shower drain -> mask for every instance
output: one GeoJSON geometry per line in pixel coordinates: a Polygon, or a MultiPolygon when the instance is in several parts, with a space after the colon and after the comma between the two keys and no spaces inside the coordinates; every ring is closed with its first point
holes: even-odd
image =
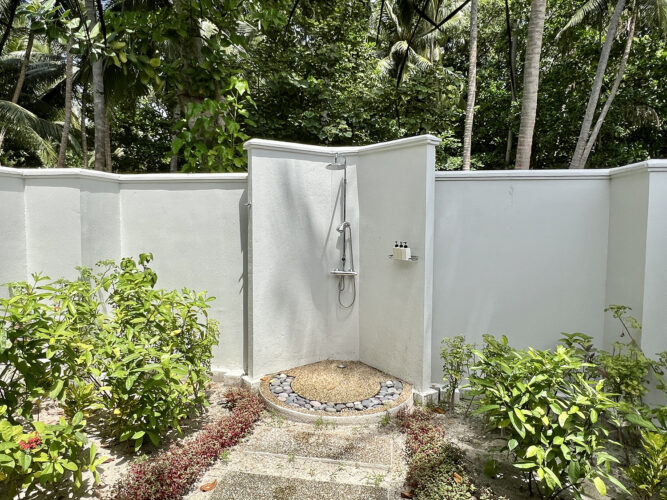
{"type": "MultiPolygon", "coordinates": [[[[291,386],[294,377],[281,374],[269,380],[269,388],[273,396],[282,402],[289,406],[309,410],[315,412],[319,411],[331,413],[350,412],[359,412],[384,407],[398,399],[403,390],[403,385],[401,381],[397,380],[388,380],[380,384],[380,390],[373,397],[359,401],[351,402],[322,402],[308,399],[294,392],[291,386]]],[[[343,368],[346,366],[341,364],[338,368],[343,368]]]]}

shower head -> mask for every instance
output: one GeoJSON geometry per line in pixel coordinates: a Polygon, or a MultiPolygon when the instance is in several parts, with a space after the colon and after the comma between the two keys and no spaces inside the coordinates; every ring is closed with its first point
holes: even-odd
{"type": "Polygon", "coordinates": [[[350,223],[347,221],[345,221],[336,229],[339,233],[343,233],[345,229],[350,227],[350,223]]]}
{"type": "Polygon", "coordinates": [[[333,163],[330,163],[326,166],[330,169],[336,170],[341,169],[345,169],[346,167],[347,160],[345,156],[340,155],[339,153],[335,153],[333,163]],[[342,162],[341,160],[342,157],[342,162]]]}

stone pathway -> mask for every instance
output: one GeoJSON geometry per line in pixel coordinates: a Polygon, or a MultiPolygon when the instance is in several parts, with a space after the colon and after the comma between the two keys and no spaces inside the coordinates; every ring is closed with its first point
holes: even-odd
{"type": "Polygon", "coordinates": [[[191,500],[295,500],[299,499],[328,500],[399,500],[406,470],[404,459],[404,436],[392,425],[365,424],[357,426],[326,424],[308,424],[291,422],[276,414],[269,414],[260,421],[251,435],[215,464],[196,485],[196,489],[186,499],[191,500]],[[200,485],[217,480],[217,486],[210,492],[199,492],[200,485]]]}

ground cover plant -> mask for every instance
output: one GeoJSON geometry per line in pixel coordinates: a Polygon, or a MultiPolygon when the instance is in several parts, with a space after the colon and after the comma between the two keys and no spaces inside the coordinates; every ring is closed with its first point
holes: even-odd
{"type": "Polygon", "coordinates": [[[218,421],[205,427],[201,432],[181,444],[176,444],[154,456],[133,464],[128,474],[113,486],[107,496],[108,500],[167,500],[181,498],[206,468],[223,455],[225,451],[250,432],[254,424],[260,417],[264,406],[259,398],[242,389],[230,389],[226,395],[231,411],[229,415],[223,417],[218,421]]]}
{"type": "Polygon", "coordinates": [[[101,424],[103,433],[120,441],[131,440],[137,452],[147,441],[156,446],[167,432],[180,431],[179,423],[183,418],[197,414],[207,403],[203,390],[208,382],[212,347],[217,341],[218,326],[206,315],[211,300],[204,293],[168,291],[156,289],[157,275],[148,265],[153,255],[141,254],[138,260],[127,258],[117,263],[101,262],[97,273],[83,267],[77,280],[53,280],[36,274],[31,282],[10,283],[11,297],[0,300],[0,394],[4,407],[0,423],[0,488],[14,489],[72,479],[76,488],[80,485],[82,471],[91,470],[97,480],[96,468],[102,458],[96,457],[94,446],[87,447],[86,418],[94,418],[101,424]],[[63,410],[65,416],[58,425],[39,422],[40,408],[47,399],[54,402],[63,410]]]}
{"type": "Polygon", "coordinates": [[[436,421],[432,412],[427,409],[417,407],[411,412],[402,409],[397,416],[398,425],[406,435],[406,450],[408,465],[406,481],[411,497],[420,500],[460,500],[476,498],[480,500],[487,500],[498,498],[487,488],[478,488],[464,465],[463,452],[445,439],[445,427],[436,421]]]}

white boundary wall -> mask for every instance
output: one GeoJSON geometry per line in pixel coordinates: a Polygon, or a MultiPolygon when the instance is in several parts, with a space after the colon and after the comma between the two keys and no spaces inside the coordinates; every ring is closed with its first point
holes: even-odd
{"type": "Polygon", "coordinates": [[[152,266],[158,274],[158,286],[164,288],[188,288],[207,291],[218,299],[212,303],[211,316],[221,322],[221,346],[216,349],[213,365],[216,370],[239,376],[244,372],[244,266],[247,235],[246,192],[247,174],[229,174],[120,175],[75,169],[15,169],[0,167],[0,283],[26,279],[31,273],[40,272],[54,277],[76,277],[76,265],[94,266],[100,260],[134,256],[146,251],[155,254],[152,266]]]}
{"type": "Polygon", "coordinates": [[[560,171],[432,172],[435,138],[427,136],[360,148],[328,148],[255,140],[250,143],[251,169],[263,160],[265,171],[285,169],[286,175],[281,182],[274,177],[253,193],[253,210],[274,202],[284,207],[270,216],[262,252],[287,244],[296,223],[302,236],[282,257],[293,256],[290,276],[282,276],[265,252],[262,274],[273,278],[262,304],[281,304],[292,290],[291,316],[280,317],[279,307],[271,313],[284,325],[298,325],[305,310],[318,321],[319,334],[281,339],[299,347],[289,356],[269,345],[271,320],[266,323],[262,339],[252,337],[257,314],[252,303],[246,309],[248,235],[247,174],[177,174],[119,175],[73,169],[15,169],[0,167],[0,283],[26,278],[31,272],[47,272],[53,277],[76,275],[73,267],[150,251],[155,255],[154,267],[160,276],[158,286],[206,290],[216,298],[211,315],[221,322],[221,345],[215,352],[214,369],[235,376],[250,372],[254,379],[266,372],[270,364],[251,366],[260,357],[279,369],[321,358],[350,356],[409,380],[422,389],[440,380],[440,342],[443,337],[461,334],[478,343],[483,333],[506,334],[515,346],[551,347],[564,331],[581,331],[594,336],[599,345],[608,347],[617,339],[618,327],[603,309],[607,304],[626,304],[643,323],[642,345],[649,356],[667,348],[667,160],[654,160],[612,170],[560,171]],[[334,280],[326,272],[338,264],[336,190],[341,172],[322,170],[337,150],[347,155],[349,164],[348,217],[353,225],[359,299],[340,331],[334,280]],[[388,246],[396,239],[409,240],[422,261],[403,265],[387,260],[388,246]],[[303,176],[303,167],[317,173],[315,177],[303,176]],[[315,276],[305,288],[304,278],[315,276]],[[299,200],[301,210],[290,205],[299,200]]]}

